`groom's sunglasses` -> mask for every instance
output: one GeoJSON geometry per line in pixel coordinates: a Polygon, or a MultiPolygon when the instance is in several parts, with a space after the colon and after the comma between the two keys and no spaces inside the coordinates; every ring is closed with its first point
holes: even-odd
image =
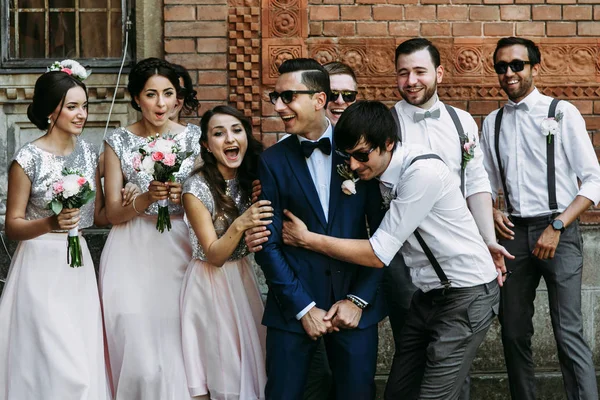
{"type": "Polygon", "coordinates": [[[494,65],[494,69],[497,74],[505,74],[509,67],[514,73],[519,72],[524,70],[525,65],[532,64],[530,61],[514,60],[508,63],[503,61],[499,62],[494,65]]]}
{"type": "Polygon", "coordinates": [[[335,152],[346,161],[349,162],[351,157],[355,159],[356,161],[364,163],[368,162],[370,153],[374,151],[376,147],[374,147],[369,150],[365,152],[360,151],[356,151],[352,153],[348,153],[339,149],[336,149],[335,152]]]}
{"type": "Polygon", "coordinates": [[[280,98],[284,104],[290,104],[294,99],[295,95],[300,94],[314,94],[319,92],[315,90],[287,90],[280,93],[281,92],[274,91],[269,93],[269,98],[271,103],[275,105],[278,99],[280,98]]]}
{"type": "Polygon", "coordinates": [[[336,102],[341,94],[343,101],[347,103],[351,103],[355,101],[357,96],[358,91],[342,91],[332,90],[330,91],[329,100],[331,102],[336,102]]]}

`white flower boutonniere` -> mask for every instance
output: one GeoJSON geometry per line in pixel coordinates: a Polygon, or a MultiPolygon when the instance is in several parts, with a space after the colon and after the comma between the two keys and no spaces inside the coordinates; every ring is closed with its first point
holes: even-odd
{"type": "Polygon", "coordinates": [[[467,164],[470,160],[474,158],[474,152],[477,145],[474,139],[471,139],[468,134],[463,138],[461,138],[462,159],[461,163],[461,167],[463,170],[466,168],[467,164]]]}
{"type": "Polygon", "coordinates": [[[563,113],[560,111],[556,113],[555,118],[545,118],[542,120],[541,127],[542,133],[547,136],[547,140],[548,144],[551,144],[553,139],[554,135],[558,133],[560,128],[559,122],[563,119],[563,113]]]}
{"type": "Polygon", "coordinates": [[[354,172],[350,170],[347,164],[337,164],[337,172],[344,180],[341,186],[342,192],[347,195],[352,195],[356,194],[356,187],[355,183],[360,179],[354,177],[354,172]]]}

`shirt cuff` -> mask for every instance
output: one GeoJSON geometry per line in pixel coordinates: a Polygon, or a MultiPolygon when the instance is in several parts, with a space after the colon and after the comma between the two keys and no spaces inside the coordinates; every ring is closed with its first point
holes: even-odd
{"type": "Polygon", "coordinates": [[[316,303],[313,301],[308,305],[301,311],[296,315],[296,319],[299,320],[306,314],[315,306],[316,306],[316,303]]]}
{"type": "Polygon", "coordinates": [[[375,254],[385,266],[388,266],[398,251],[401,247],[396,239],[391,235],[384,231],[380,227],[373,235],[369,240],[375,254]]]}

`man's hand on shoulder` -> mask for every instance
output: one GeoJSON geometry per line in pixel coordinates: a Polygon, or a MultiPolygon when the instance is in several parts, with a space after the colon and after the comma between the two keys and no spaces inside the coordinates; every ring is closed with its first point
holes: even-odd
{"type": "Polygon", "coordinates": [[[308,311],[300,320],[304,329],[307,334],[312,340],[316,340],[320,337],[331,331],[332,325],[330,321],[325,321],[324,318],[326,314],[324,310],[320,309],[315,306],[308,311]]]}
{"type": "Polygon", "coordinates": [[[332,326],[332,330],[339,331],[339,329],[352,329],[357,328],[361,318],[363,310],[351,302],[350,300],[345,299],[335,303],[327,313],[325,317],[325,321],[331,321],[332,326]]]}

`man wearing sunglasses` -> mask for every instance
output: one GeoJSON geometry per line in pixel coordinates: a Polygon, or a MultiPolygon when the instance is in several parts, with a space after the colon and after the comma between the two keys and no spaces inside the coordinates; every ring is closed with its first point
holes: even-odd
{"type": "Polygon", "coordinates": [[[285,244],[320,252],[334,258],[379,269],[389,264],[400,250],[406,259],[415,285],[419,288],[413,298],[400,338],[396,355],[385,393],[385,400],[457,399],[477,350],[497,313],[500,286],[503,281],[503,258],[506,252],[499,244],[487,247],[477,230],[477,226],[459,189],[458,179],[438,156],[421,147],[398,144],[395,123],[386,106],[379,102],[363,101],[350,106],[341,117],[334,133],[339,152],[361,180],[378,182],[387,212],[381,224],[369,240],[346,239],[315,232],[289,210],[284,211],[289,220],[284,222],[283,239],[285,244]]]}
{"type": "Polygon", "coordinates": [[[325,69],[329,73],[331,89],[327,109],[327,116],[334,127],[345,109],[355,102],[358,92],[358,87],[355,74],[351,67],[341,62],[334,61],[323,65],[325,69]]]}
{"type": "MultiPolygon", "coordinates": [[[[486,244],[496,244],[492,214],[491,189],[483,163],[483,156],[478,144],[478,126],[470,114],[462,110],[449,106],[438,99],[437,84],[442,82],[444,69],[440,62],[440,54],[437,48],[426,38],[413,38],[402,43],[396,48],[395,61],[397,76],[397,86],[403,100],[398,102],[391,110],[397,125],[399,139],[401,143],[421,145],[440,156],[454,175],[459,179],[461,190],[475,219],[478,229],[486,244]],[[465,143],[473,143],[469,161],[464,161],[464,147],[465,143]]],[[[399,253],[385,273],[384,284],[386,299],[390,305],[390,320],[393,330],[396,347],[400,346],[398,340],[412,296],[416,289],[411,283],[404,261],[399,253]]],[[[462,400],[469,399],[469,379],[463,387],[462,400]]]]}
{"type": "Polygon", "coordinates": [[[337,165],[344,165],[343,159],[333,151],[332,127],[326,116],[330,80],[326,70],[313,59],[294,59],[284,62],[279,69],[280,74],[270,99],[290,135],[265,151],[259,162],[258,173],[262,188],[261,198],[272,201],[274,215],[268,240],[256,254],[256,260],[264,271],[269,290],[262,323],[267,326],[267,383],[265,391],[266,399],[302,399],[310,363],[320,341],[324,341],[333,375],[336,399],[372,400],[375,395],[374,379],[377,354],[377,323],[385,317],[384,305],[378,290],[382,275],[381,271],[366,269],[354,264],[339,261],[309,250],[284,246],[281,237],[284,208],[301,217],[312,230],[340,237],[351,238],[367,238],[366,219],[371,227],[377,227],[381,218],[381,198],[376,184],[359,183],[356,195],[347,196],[340,188],[344,178],[337,173],[337,165]]]}
{"type": "Polygon", "coordinates": [[[501,242],[517,258],[507,261],[507,268],[511,274],[502,290],[500,313],[504,351],[512,399],[537,400],[531,342],[534,330],[532,320],[537,287],[542,276],[547,286],[550,314],[558,351],[558,355],[568,399],[599,399],[592,354],[584,339],[581,309],[581,286],[583,261],[581,235],[577,219],[586,209],[600,201],[600,168],[582,116],[574,106],[565,101],[558,102],[535,89],[534,80],[540,72],[541,55],[537,46],[529,39],[510,37],[498,40],[494,55],[494,66],[501,87],[509,98],[505,106],[491,113],[484,121],[481,144],[484,152],[485,166],[492,184],[493,196],[497,197],[499,187],[503,190],[507,215],[494,209],[494,222],[501,242]]]}

